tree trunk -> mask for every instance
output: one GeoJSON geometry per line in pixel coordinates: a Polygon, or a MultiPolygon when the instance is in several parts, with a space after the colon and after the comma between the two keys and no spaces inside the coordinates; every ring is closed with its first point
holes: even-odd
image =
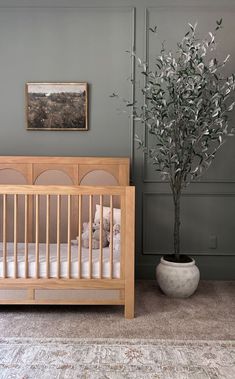
{"type": "Polygon", "coordinates": [[[181,195],[180,193],[176,193],[174,197],[174,253],[177,261],[181,260],[180,259],[180,195],[181,195]]]}

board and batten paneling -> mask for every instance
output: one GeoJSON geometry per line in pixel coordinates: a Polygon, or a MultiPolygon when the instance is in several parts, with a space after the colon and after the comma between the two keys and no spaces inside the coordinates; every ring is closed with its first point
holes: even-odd
{"type": "MultiPolygon", "coordinates": [[[[233,246],[235,245],[234,224],[226,222],[233,218],[235,213],[235,193],[226,194],[214,193],[185,193],[182,195],[181,210],[182,219],[181,222],[181,233],[182,239],[181,244],[182,252],[192,255],[220,255],[229,256],[234,254],[233,246]]],[[[143,197],[144,211],[143,215],[144,233],[144,254],[170,254],[173,249],[173,217],[174,217],[171,194],[167,193],[148,193],[146,192],[143,197]]]]}

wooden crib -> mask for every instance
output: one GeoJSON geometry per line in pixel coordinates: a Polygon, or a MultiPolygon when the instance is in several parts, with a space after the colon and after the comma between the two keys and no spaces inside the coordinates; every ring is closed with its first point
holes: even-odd
{"type": "Polygon", "coordinates": [[[125,305],[125,318],[133,318],[134,314],[134,226],[135,198],[134,187],[129,186],[129,158],[45,157],[0,157],[0,173],[4,183],[8,182],[3,173],[16,172],[22,176],[23,184],[15,184],[10,179],[11,184],[0,184],[0,304],[108,304],[125,305]],[[103,235],[102,228],[99,229],[99,249],[92,249],[92,225],[98,209],[101,222],[108,212],[110,226],[109,247],[103,247],[103,235]],[[109,173],[118,185],[84,185],[86,176],[95,171],[109,173]],[[50,174],[56,171],[67,175],[72,185],[51,184],[50,174]],[[118,214],[120,226],[120,246],[115,249],[113,228],[118,214]],[[88,221],[88,234],[89,244],[87,250],[82,246],[83,221],[88,221]],[[48,172],[49,184],[41,185],[38,178],[48,172]]]}

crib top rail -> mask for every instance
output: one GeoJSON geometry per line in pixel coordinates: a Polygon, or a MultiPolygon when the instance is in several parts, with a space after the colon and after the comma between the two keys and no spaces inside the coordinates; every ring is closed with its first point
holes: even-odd
{"type": "Polygon", "coordinates": [[[48,163],[54,163],[63,165],[64,164],[78,164],[95,165],[104,164],[111,165],[116,164],[120,165],[123,164],[129,166],[130,162],[130,157],[101,157],[103,156],[97,157],[98,156],[92,157],[84,157],[86,156],[78,157],[72,157],[74,156],[66,157],[44,156],[0,156],[0,164],[7,164],[12,163],[17,164],[30,163],[28,164],[41,163],[45,164],[48,163]]]}
{"type": "Polygon", "coordinates": [[[0,185],[0,194],[15,195],[36,195],[34,194],[41,195],[125,195],[126,189],[130,189],[135,187],[129,186],[77,186],[43,185],[0,185]]]}

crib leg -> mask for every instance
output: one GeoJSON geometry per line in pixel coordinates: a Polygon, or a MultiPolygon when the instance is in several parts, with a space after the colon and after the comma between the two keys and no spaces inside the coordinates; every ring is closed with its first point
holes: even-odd
{"type": "Polygon", "coordinates": [[[133,319],[134,317],[134,304],[125,304],[125,318],[128,319],[133,319]]]}
{"type": "Polygon", "coordinates": [[[132,278],[132,281],[129,277],[126,281],[125,288],[125,318],[129,319],[134,318],[135,304],[135,287],[134,278],[132,278]]]}
{"type": "Polygon", "coordinates": [[[134,272],[135,262],[135,216],[134,218],[135,212],[135,191],[134,187],[126,187],[126,207],[127,211],[125,215],[126,216],[125,231],[125,292],[125,318],[130,319],[134,318],[134,308],[135,286],[134,272]]]}

